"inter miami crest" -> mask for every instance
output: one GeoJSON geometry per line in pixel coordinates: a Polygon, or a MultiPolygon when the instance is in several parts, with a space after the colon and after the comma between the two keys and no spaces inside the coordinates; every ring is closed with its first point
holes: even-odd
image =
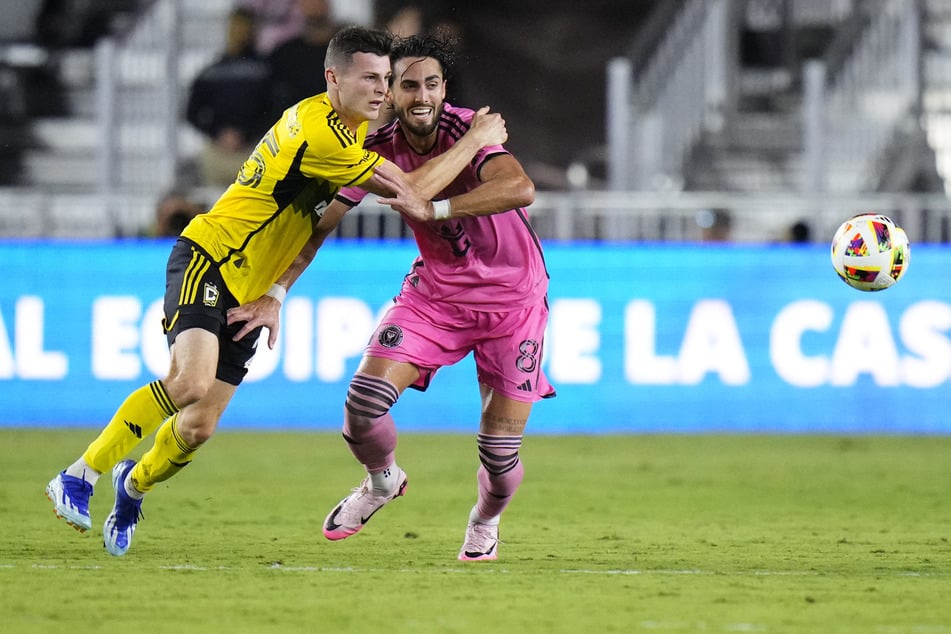
{"type": "Polygon", "coordinates": [[[379,332],[378,338],[379,344],[390,349],[398,346],[402,343],[403,335],[401,328],[396,325],[388,325],[379,332]]]}

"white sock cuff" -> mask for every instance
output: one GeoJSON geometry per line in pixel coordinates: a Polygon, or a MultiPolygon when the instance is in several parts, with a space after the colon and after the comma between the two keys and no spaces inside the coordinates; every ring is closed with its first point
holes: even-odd
{"type": "Polygon", "coordinates": [[[484,518],[477,512],[477,505],[472,507],[469,516],[469,522],[478,523],[493,526],[500,524],[500,515],[488,519],[484,518]]]}
{"type": "Polygon", "coordinates": [[[399,484],[400,478],[402,471],[395,462],[381,471],[369,474],[371,486],[375,495],[391,495],[395,493],[399,484]]]}
{"type": "Polygon", "coordinates": [[[82,479],[94,486],[98,480],[101,474],[86,463],[84,459],[81,456],[77,461],[65,469],[65,474],[82,479]]]}

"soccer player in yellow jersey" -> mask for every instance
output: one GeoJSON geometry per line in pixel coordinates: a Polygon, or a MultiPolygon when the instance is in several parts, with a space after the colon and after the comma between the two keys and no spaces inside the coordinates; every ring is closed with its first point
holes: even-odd
{"type": "Polygon", "coordinates": [[[362,149],[369,121],[378,116],[389,85],[391,37],[386,32],[350,26],[340,31],[329,45],[324,71],[329,90],[293,105],[265,135],[230,185],[208,213],[196,217],[185,229],[172,250],[167,264],[163,323],[171,351],[169,374],[132,392],[84,454],[50,481],[46,489],[56,514],[80,532],[90,529],[89,498],[100,475],[111,469],[116,502],[103,527],[103,542],[110,555],[121,556],[127,552],[140,516],[143,495],[188,465],[199,447],[211,437],[222,414],[245,375],[263,326],[269,329],[268,343],[273,348],[277,335],[276,310],[266,310],[268,302],[282,303],[289,283],[281,284],[281,276],[310,240],[321,213],[342,186],[358,185],[384,197],[379,201],[420,220],[434,219],[437,209],[430,200],[460,172],[482,147],[502,143],[507,137],[503,119],[482,109],[469,133],[448,153],[407,174],[374,152],[362,149]],[[138,463],[123,459],[142,439],[155,431],[154,443],[138,463]]]}

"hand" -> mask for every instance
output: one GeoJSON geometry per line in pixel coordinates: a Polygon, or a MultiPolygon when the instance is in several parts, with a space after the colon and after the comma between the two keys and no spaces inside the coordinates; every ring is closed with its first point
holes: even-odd
{"type": "Polygon", "coordinates": [[[431,202],[420,197],[414,188],[402,179],[391,174],[382,169],[377,169],[375,173],[381,184],[393,192],[392,196],[378,198],[377,203],[387,205],[396,211],[400,212],[418,221],[425,222],[433,220],[433,207],[431,202]]]}
{"type": "Polygon", "coordinates": [[[496,145],[501,145],[507,141],[508,137],[505,121],[499,113],[489,113],[489,106],[484,106],[475,113],[471,121],[470,129],[466,134],[472,134],[479,142],[481,147],[486,147],[496,145]]]}
{"type": "Polygon", "coordinates": [[[281,303],[271,296],[265,295],[256,300],[227,310],[227,324],[231,325],[240,322],[245,322],[244,326],[234,335],[233,340],[238,341],[260,326],[268,329],[268,347],[273,350],[277,342],[280,320],[280,313],[281,303]]]}

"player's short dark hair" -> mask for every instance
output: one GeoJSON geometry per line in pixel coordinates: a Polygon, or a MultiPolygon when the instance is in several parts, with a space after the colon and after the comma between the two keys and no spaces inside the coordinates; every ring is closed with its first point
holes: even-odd
{"type": "Polygon", "coordinates": [[[454,37],[433,34],[426,34],[422,35],[415,35],[399,39],[393,44],[390,54],[391,64],[395,64],[398,60],[410,57],[424,57],[433,58],[440,64],[444,79],[448,79],[455,61],[456,52],[455,50],[456,42],[454,37]]]}
{"type": "Polygon", "coordinates": [[[350,64],[355,53],[368,53],[383,56],[389,55],[393,42],[393,36],[385,30],[373,29],[360,26],[350,26],[342,29],[335,34],[329,43],[325,59],[325,68],[338,67],[345,67],[350,64]]]}

